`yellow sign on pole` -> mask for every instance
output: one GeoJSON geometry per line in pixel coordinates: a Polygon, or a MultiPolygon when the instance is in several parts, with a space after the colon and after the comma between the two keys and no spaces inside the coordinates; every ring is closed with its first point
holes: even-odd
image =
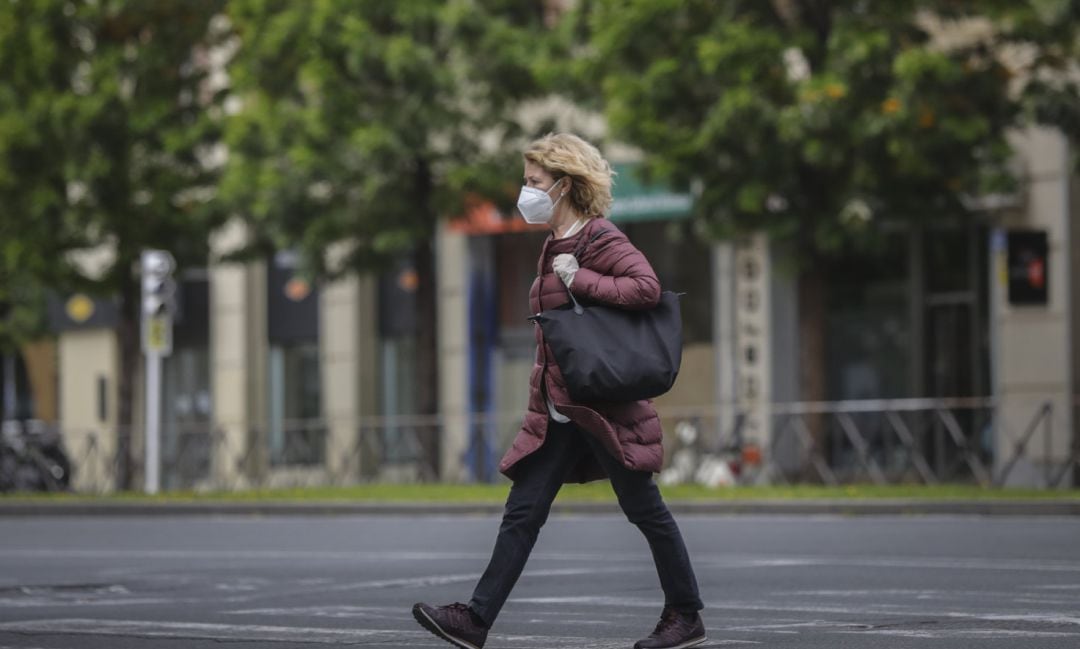
{"type": "Polygon", "coordinates": [[[143,349],[145,353],[152,353],[164,356],[170,355],[172,350],[172,317],[165,315],[147,317],[144,321],[143,349]]]}

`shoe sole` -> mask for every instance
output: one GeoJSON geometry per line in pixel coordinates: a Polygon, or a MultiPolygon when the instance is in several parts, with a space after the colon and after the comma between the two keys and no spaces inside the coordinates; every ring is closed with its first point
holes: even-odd
{"type": "Polygon", "coordinates": [[[468,642],[452,636],[446,632],[432,619],[425,613],[419,605],[415,605],[412,610],[413,615],[417,622],[431,633],[451,644],[462,649],[480,649],[480,648],[468,642]]]}
{"type": "Polygon", "coordinates": [[[703,636],[688,641],[681,644],[668,647],[663,649],[689,649],[690,647],[694,647],[704,643],[708,640],[707,636],[703,636]]]}
{"type": "Polygon", "coordinates": [[[704,635],[699,638],[693,639],[669,649],[687,649],[691,647],[697,646],[704,643],[709,639],[704,635]]]}

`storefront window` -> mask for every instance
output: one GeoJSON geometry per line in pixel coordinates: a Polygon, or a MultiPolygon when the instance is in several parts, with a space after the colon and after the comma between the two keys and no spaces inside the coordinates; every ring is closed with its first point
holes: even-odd
{"type": "Polygon", "coordinates": [[[271,416],[269,442],[271,464],[317,464],[323,462],[324,432],[321,417],[321,380],[318,343],[302,343],[290,345],[276,345],[271,347],[269,368],[271,399],[271,416]]]}
{"type": "Polygon", "coordinates": [[[204,345],[177,347],[164,363],[162,441],[162,478],[165,489],[188,488],[209,473],[212,440],[211,431],[212,406],[210,389],[209,348],[204,345]]]}
{"type": "Polygon", "coordinates": [[[896,398],[909,396],[910,372],[911,315],[909,305],[908,238],[906,233],[898,232],[887,236],[887,241],[871,254],[847,254],[829,265],[827,272],[828,313],[826,327],[827,360],[826,364],[827,398],[833,400],[896,398]]]}
{"type": "Polygon", "coordinates": [[[881,398],[981,396],[988,391],[988,354],[985,231],[976,225],[939,224],[932,228],[894,231],[873,252],[849,253],[828,266],[829,313],[827,327],[827,356],[828,398],[835,400],[881,398]]]}
{"type": "Polygon", "coordinates": [[[270,345],[269,366],[269,429],[267,439],[271,465],[319,465],[325,460],[326,427],[322,417],[322,387],[319,354],[319,290],[297,272],[298,255],[289,251],[281,251],[271,257],[267,272],[268,336],[270,345]]]}

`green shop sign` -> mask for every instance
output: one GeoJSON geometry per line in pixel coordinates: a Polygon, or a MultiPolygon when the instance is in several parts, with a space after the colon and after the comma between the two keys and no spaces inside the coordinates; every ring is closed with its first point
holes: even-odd
{"type": "Polygon", "coordinates": [[[660,186],[643,184],[638,177],[638,163],[617,163],[612,166],[617,174],[614,180],[613,192],[613,203],[610,217],[613,222],[624,222],[658,220],[673,220],[686,218],[690,216],[693,204],[692,196],[687,192],[679,192],[660,186]]]}

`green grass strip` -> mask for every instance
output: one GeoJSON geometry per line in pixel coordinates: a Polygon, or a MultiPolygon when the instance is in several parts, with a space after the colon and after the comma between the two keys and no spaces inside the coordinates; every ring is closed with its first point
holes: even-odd
{"type": "MultiPolygon", "coordinates": [[[[273,501],[278,502],[333,501],[444,503],[483,503],[504,501],[509,488],[508,481],[497,484],[371,484],[336,487],[314,487],[211,492],[174,491],[151,496],[133,491],[102,495],[60,494],[5,494],[0,498],[2,502],[218,502],[246,502],[273,501]]],[[[923,486],[919,485],[853,485],[836,487],[814,486],[778,486],[711,488],[698,485],[675,485],[661,488],[665,498],[672,501],[781,500],[827,499],[831,500],[892,499],[935,501],[952,500],[1080,500],[1080,489],[1052,490],[1005,488],[986,488],[964,485],[923,486]]],[[[600,502],[615,501],[610,485],[604,481],[583,485],[566,485],[559,494],[559,502],[600,502]]]]}

